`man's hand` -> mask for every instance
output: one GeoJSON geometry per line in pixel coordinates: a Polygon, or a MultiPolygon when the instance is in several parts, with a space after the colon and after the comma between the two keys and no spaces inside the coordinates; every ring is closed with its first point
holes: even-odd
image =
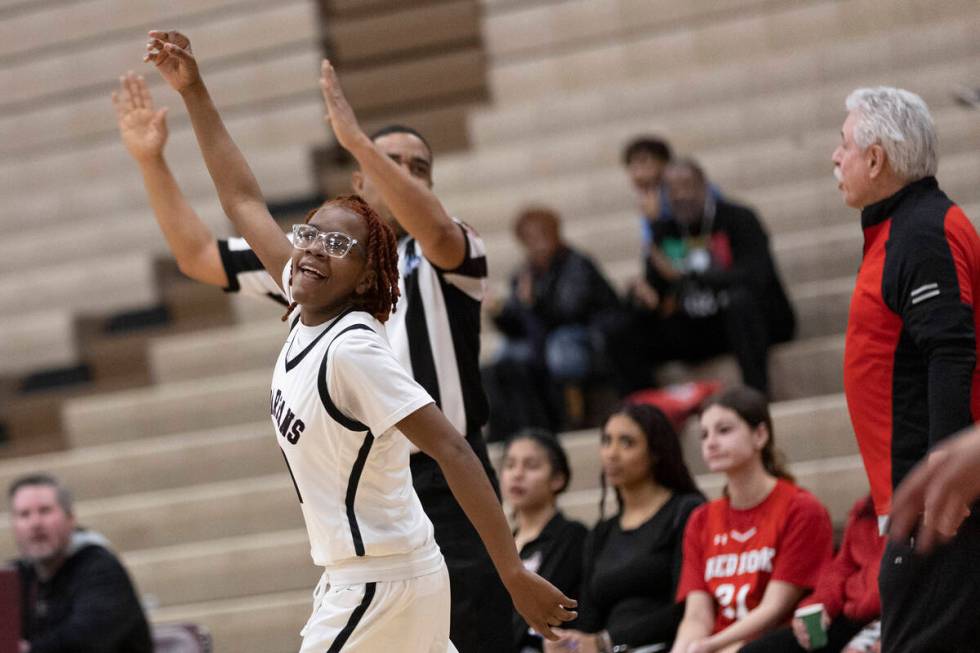
{"type": "Polygon", "coordinates": [[[321,77],[319,81],[327,112],[325,119],[330,124],[339,144],[349,151],[353,150],[357,145],[367,140],[367,136],[361,128],[353,111],[342,90],[334,68],[328,60],[324,59],[321,65],[321,77]]]}
{"type": "Polygon", "coordinates": [[[155,109],[146,82],[142,77],[130,72],[120,78],[119,90],[112,93],[112,101],[117,114],[117,123],[122,141],[130,155],[139,163],[160,156],[166,143],[168,135],[166,120],[167,108],[155,109]]]}
{"type": "Polygon", "coordinates": [[[980,498],[980,428],[975,426],[964,433],[944,442],[923,461],[903,480],[894,497],[890,517],[890,536],[896,540],[903,540],[916,533],[916,550],[927,552],[936,545],[953,537],[962,522],[969,514],[968,505],[980,498]]]}
{"type": "Polygon", "coordinates": [[[31,645],[26,641],[22,640],[19,643],[19,653],[30,653],[31,645]]]}
{"type": "Polygon", "coordinates": [[[181,93],[201,82],[201,78],[196,60],[193,55],[189,38],[177,31],[165,31],[151,30],[149,34],[149,40],[147,44],[147,51],[143,61],[153,63],[162,76],[175,91],[181,93]]]}
{"type": "Polygon", "coordinates": [[[539,576],[520,567],[515,574],[504,580],[516,609],[530,626],[545,638],[553,641],[559,638],[551,629],[575,618],[577,614],[569,609],[577,607],[577,602],[565,596],[555,587],[539,576]]]}
{"type": "Polygon", "coordinates": [[[651,263],[662,277],[667,281],[672,283],[680,280],[683,275],[681,271],[676,268],[673,263],[661,250],[657,245],[651,244],[649,252],[649,258],[651,263]]]}
{"type": "Polygon", "coordinates": [[[660,305],[660,296],[656,289],[651,286],[644,278],[635,278],[630,285],[630,294],[633,299],[635,304],[649,311],[655,311],[660,305]]]}

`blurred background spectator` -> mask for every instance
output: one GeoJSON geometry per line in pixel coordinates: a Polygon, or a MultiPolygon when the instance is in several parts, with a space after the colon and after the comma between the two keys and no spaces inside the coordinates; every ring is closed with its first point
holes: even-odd
{"type": "Polygon", "coordinates": [[[504,337],[504,342],[493,363],[483,370],[491,408],[490,440],[500,439],[527,425],[555,429],[581,427],[586,416],[586,385],[610,370],[605,359],[607,339],[621,320],[620,304],[615,292],[593,259],[563,241],[559,214],[548,208],[529,208],[520,213],[514,223],[514,234],[524,252],[524,260],[510,280],[510,294],[492,319],[504,337]]]}
{"type": "MultiPolygon", "coordinates": [[[[583,544],[588,530],[581,523],[567,519],[557,507],[558,496],[566,490],[571,480],[571,470],[566,453],[554,435],[545,431],[528,429],[514,435],[506,442],[500,476],[502,495],[512,511],[515,543],[526,568],[542,576],[568,596],[577,596],[581,581],[583,544]]],[[[514,610],[513,652],[520,653],[542,650],[542,637],[529,628],[525,620],[514,610]]]]}
{"type": "Polygon", "coordinates": [[[629,337],[618,339],[615,357],[629,380],[629,390],[641,387],[650,383],[651,367],[669,360],[698,361],[727,352],[734,353],[746,384],[768,393],[768,347],[791,338],[795,330],[795,315],[783,287],[770,250],[768,236],[752,209],[713,197],[701,166],[690,158],[670,163],[664,171],[664,185],[674,216],[652,222],[653,236],[645,257],[645,276],[634,283],[627,298],[633,310],[629,337]]]}

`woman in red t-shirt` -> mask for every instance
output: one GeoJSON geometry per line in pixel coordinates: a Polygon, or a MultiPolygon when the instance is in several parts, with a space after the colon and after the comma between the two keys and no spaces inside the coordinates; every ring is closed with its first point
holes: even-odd
{"type": "Polygon", "coordinates": [[[788,622],[798,601],[815,586],[821,568],[832,556],[832,527],[828,513],[814,496],[793,484],[793,479],[777,461],[767,400],[761,393],[746,387],[735,387],[709,400],[701,415],[703,457],[712,472],[726,474],[725,496],[695,510],[685,530],[683,568],[676,596],[686,607],[671,653],[733,653],[758,635],[788,622]]]}

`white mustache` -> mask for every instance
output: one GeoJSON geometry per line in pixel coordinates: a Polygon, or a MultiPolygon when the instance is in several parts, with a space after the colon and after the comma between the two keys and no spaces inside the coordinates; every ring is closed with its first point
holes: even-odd
{"type": "Polygon", "coordinates": [[[840,167],[836,166],[835,166],[833,170],[833,174],[837,182],[840,183],[843,181],[842,174],[840,167]]]}

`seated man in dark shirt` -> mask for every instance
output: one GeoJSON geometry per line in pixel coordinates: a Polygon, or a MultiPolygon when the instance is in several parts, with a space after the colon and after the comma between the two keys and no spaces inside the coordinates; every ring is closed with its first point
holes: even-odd
{"type": "Polygon", "coordinates": [[[768,389],[767,352],[769,345],[791,339],[796,327],[794,313],[779,278],[764,229],[754,211],[717,197],[710,189],[705,173],[697,163],[689,159],[672,162],[664,172],[664,184],[672,211],[669,217],[662,216],[650,222],[652,237],[645,255],[645,275],[634,283],[629,296],[634,315],[628,337],[617,339],[616,358],[622,370],[633,373],[626,391],[650,384],[650,367],[667,360],[697,361],[726,352],[735,354],[745,383],[767,393],[768,389]]]}
{"type": "Polygon", "coordinates": [[[70,493],[53,477],[43,474],[24,476],[11,484],[8,495],[14,537],[21,556],[15,563],[21,580],[22,634],[21,653],[67,653],[77,651],[97,651],[101,653],[152,653],[152,646],[149,627],[131,581],[116,556],[106,548],[107,541],[97,534],[76,529],[70,493]]]}
{"type": "Polygon", "coordinates": [[[621,310],[617,295],[592,259],[569,246],[562,238],[559,216],[549,209],[532,208],[522,212],[515,221],[514,233],[526,254],[525,260],[512,277],[510,296],[494,316],[494,322],[506,339],[494,364],[484,372],[491,408],[490,439],[501,439],[526,426],[546,428],[554,431],[579,425],[584,412],[583,386],[593,378],[605,349],[605,335],[621,310]]]}

